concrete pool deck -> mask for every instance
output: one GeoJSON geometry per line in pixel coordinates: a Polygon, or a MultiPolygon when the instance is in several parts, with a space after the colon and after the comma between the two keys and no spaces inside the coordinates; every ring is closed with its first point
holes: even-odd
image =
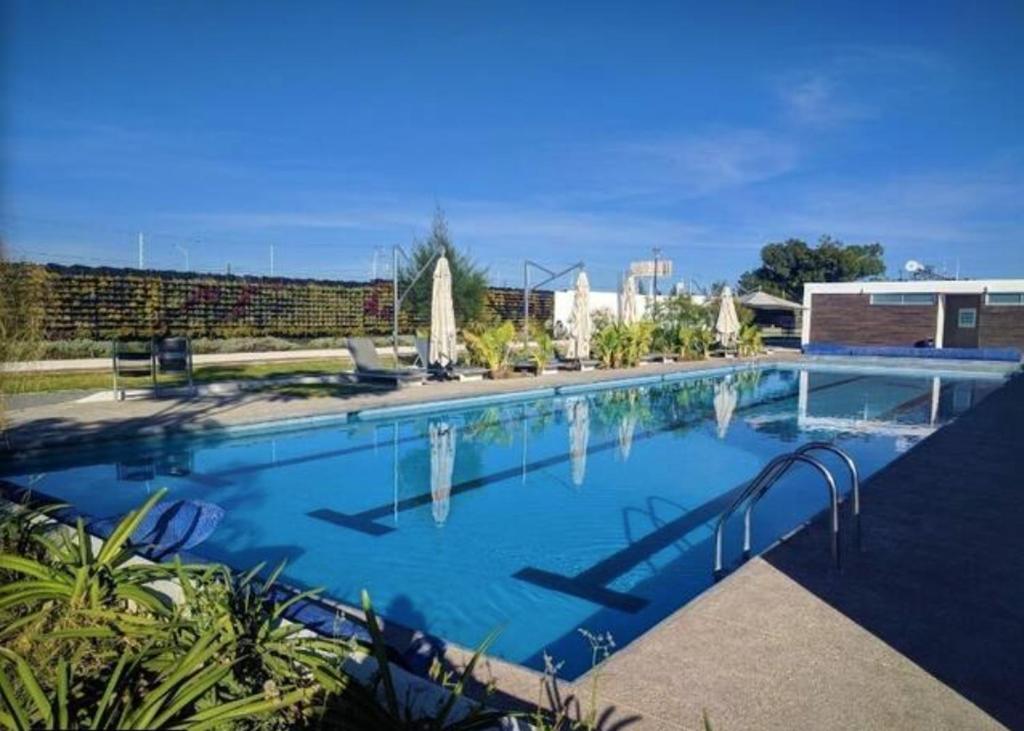
{"type": "MultiPolygon", "coordinates": [[[[817,521],[762,557],[753,560],[614,655],[600,670],[600,700],[613,713],[606,728],[698,729],[705,708],[716,729],[1024,728],[1024,545],[1024,436],[1019,428],[1024,409],[1024,377],[1016,379],[874,475],[864,486],[861,544],[846,529],[841,569],[831,568],[823,526],[817,521]]],[[[332,398],[296,398],[264,394],[190,400],[142,400],[114,403],[44,405],[12,412],[12,448],[20,449],[80,441],[177,432],[193,423],[199,430],[284,418],[314,416],[371,408],[710,368],[727,364],[720,360],[621,371],[579,373],[495,382],[450,384],[332,398]]],[[[498,683],[499,701],[530,704],[537,699],[539,675],[492,659],[480,673],[498,683]]],[[[573,684],[562,684],[563,695],[588,696],[590,675],[573,684]]],[[[795,359],[784,356],[762,359],[763,364],[795,359]]]]}

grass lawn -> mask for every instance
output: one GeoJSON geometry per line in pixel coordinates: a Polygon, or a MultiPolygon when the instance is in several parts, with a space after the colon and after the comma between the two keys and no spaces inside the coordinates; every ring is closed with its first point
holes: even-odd
{"type": "MultiPolygon", "coordinates": [[[[333,375],[352,368],[351,362],[343,358],[257,363],[197,365],[194,372],[194,382],[199,383],[260,379],[278,376],[312,376],[333,375]]],[[[113,388],[111,371],[89,372],[4,373],[0,381],[0,392],[7,394],[17,394],[47,392],[67,390],[100,390],[113,388]]],[[[297,389],[295,396],[305,389],[304,395],[334,395],[345,386],[336,385],[294,386],[273,386],[274,390],[297,389]]],[[[121,378],[124,386],[129,388],[149,386],[149,378],[121,378]]],[[[159,383],[169,385],[182,382],[180,378],[163,377],[159,383]]],[[[381,358],[386,364],[389,359],[381,358]]]]}

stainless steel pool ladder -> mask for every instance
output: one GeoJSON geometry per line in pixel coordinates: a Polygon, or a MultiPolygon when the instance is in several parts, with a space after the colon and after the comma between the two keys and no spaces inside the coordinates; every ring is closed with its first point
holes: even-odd
{"type": "Polygon", "coordinates": [[[817,451],[828,451],[840,457],[848,468],[852,487],[854,516],[859,516],[860,507],[859,486],[859,474],[853,459],[846,452],[835,445],[827,442],[811,442],[802,446],[793,452],[777,456],[768,463],[719,517],[715,531],[715,553],[714,576],[719,579],[723,572],[723,537],[725,524],[730,516],[746,502],[747,506],[744,515],[744,558],[749,558],[751,550],[751,517],[754,506],[781,477],[795,464],[801,463],[811,466],[824,480],[829,491],[831,530],[831,546],[833,557],[838,563],[839,508],[839,498],[835,480],[830,470],[821,462],[807,453],[817,451]]]}

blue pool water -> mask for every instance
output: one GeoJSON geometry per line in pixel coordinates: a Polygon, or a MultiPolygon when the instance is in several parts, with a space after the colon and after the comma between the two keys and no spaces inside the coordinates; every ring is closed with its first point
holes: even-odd
{"type": "MultiPolygon", "coordinates": [[[[544,652],[565,663],[562,674],[571,678],[589,669],[590,650],[577,631],[611,632],[620,648],[712,584],[713,522],[736,489],[774,456],[811,440],[834,440],[854,456],[866,477],[999,385],[996,379],[769,368],[661,383],[499,403],[487,406],[226,437],[132,443],[60,453],[4,465],[0,472],[10,482],[68,502],[93,519],[117,518],[159,487],[168,487],[170,500],[190,499],[220,506],[224,517],[192,553],[242,569],[288,559],[283,578],[297,587],[323,587],[328,596],[354,605],[365,587],[384,617],[465,646],[474,646],[496,627],[503,629],[492,653],[529,667],[542,668],[544,652]]],[[[757,506],[753,548],[762,550],[826,506],[824,486],[799,466],[757,506]]],[[[737,561],[741,531],[737,520],[727,534],[726,561],[737,561]]],[[[834,470],[844,494],[849,488],[844,472],[834,470]]]]}

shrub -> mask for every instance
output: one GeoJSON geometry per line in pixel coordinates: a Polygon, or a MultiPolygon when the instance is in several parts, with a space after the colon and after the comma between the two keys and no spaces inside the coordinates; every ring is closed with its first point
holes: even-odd
{"type": "Polygon", "coordinates": [[[709,357],[711,348],[714,344],[716,339],[715,333],[707,326],[681,326],[678,331],[679,355],[686,359],[705,359],[709,357]]]}
{"type": "Polygon", "coordinates": [[[613,321],[597,332],[592,339],[592,347],[596,356],[604,367],[629,367],[637,365],[643,356],[650,352],[655,330],[655,324],[647,319],[629,325],[613,321]]]}
{"type": "Polygon", "coordinates": [[[317,699],[344,690],[347,680],[338,668],[349,648],[345,643],[303,636],[299,627],[282,622],[286,604],[274,604],[266,591],[271,580],[256,583],[255,571],[236,579],[223,567],[191,567],[133,562],[129,539],[163,491],[120,520],[106,540],[93,542],[80,520],[73,531],[25,529],[25,515],[7,514],[0,525],[0,536],[4,536],[0,567],[5,579],[0,591],[0,725],[19,727],[151,728],[294,727],[311,721],[318,710],[317,699]],[[182,589],[186,602],[175,605],[153,585],[175,580],[182,589]]]}
{"type": "Polygon", "coordinates": [[[675,295],[658,306],[652,345],[656,351],[684,353],[684,349],[680,336],[684,331],[704,329],[710,329],[713,325],[713,312],[705,305],[695,303],[689,295],[675,295]]]}
{"type": "Polygon", "coordinates": [[[516,336],[516,331],[512,322],[506,321],[499,325],[476,332],[469,330],[464,330],[463,335],[472,361],[477,364],[488,368],[492,377],[498,376],[507,371],[511,360],[512,344],[516,336]]]}
{"type": "Polygon", "coordinates": [[[555,348],[554,341],[552,337],[543,326],[535,324],[531,329],[530,344],[528,351],[528,357],[535,368],[535,372],[540,375],[544,367],[555,355],[555,348]]]}
{"type": "Polygon", "coordinates": [[[748,357],[759,355],[764,351],[763,340],[759,329],[754,325],[750,324],[742,325],[739,333],[737,342],[739,356],[748,357]]]}

